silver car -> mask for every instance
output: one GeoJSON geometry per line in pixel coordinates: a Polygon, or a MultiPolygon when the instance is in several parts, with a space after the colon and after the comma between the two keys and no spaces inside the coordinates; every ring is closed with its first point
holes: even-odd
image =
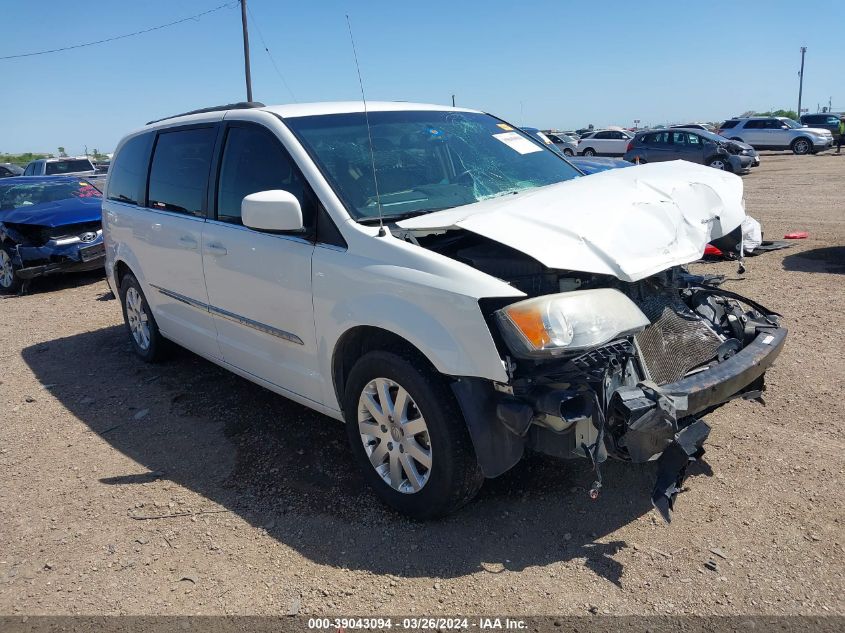
{"type": "Polygon", "coordinates": [[[833,137],[828,129],[803,127],[800,123],[785,117],[750,117],[748,118],[736,118],[725,121],[720,128],[719,134],[730,139],[750,144],[757,150],[790,150],[797,154],[807,154],[825,150],[833,146],[833,137]]]}
{"type": "Polygon", "coordinates": [[[577,152],[577,145],[578,141],[574,138],[568,135],[561,133],[547,133],[546,135],[554,144],[557,149],[567,156],[574,156],[577,152]]]}

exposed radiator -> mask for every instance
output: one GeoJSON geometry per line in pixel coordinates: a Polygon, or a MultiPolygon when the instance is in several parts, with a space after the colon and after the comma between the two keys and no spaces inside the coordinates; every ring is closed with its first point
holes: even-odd
{"type": "Polygon", "coordinates": [[[643,361],[653,381],[658,384],[666,384],[680,379],[690,370],[713,359],[723,340],[678,298],[665,294],[653,294],[637,300],[638,305],[651,322],[649,326],[635,337],[643,361]]]}

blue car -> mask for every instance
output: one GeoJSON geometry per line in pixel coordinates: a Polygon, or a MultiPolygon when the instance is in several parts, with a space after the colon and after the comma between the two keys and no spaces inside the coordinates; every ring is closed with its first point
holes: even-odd
{"type": "Polygon", "coordinates": [[[24,291],[29,281],[35,277],[64,272],[91,270],[103,267],[105,251],[103,242],[101,212],[102,194],[88,179],[77,176],[46,176],[42,177],[13,177],[0,180],[0,292],[11,293],[24,291]]]}
{"type": "Polygon", "coordinates": [[[573,156],[567,158],[571,164],[575,166],[586,175],[590,175],[612,169],[628,167],[634,166],[634,163],[626,161],[621,159],[608,157],[599,157],[573,156]]]}

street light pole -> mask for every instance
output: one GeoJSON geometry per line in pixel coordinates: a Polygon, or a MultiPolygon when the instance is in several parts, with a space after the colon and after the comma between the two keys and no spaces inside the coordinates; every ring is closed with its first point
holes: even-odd
{"type": "Polygon", "coordinates": [[[249,44],[247,21],[247,15],[246,0],[240,0],[242,21],[243,40],[244,52],[245,75],[247,98],[248,103],[253,101],[251,79],[249,44]]]}
{"type": "Polygon", "coordinates": [[[801,56],[801,65],[799,73],[799,87],[798,106],[798,110],[797,114],[800,121],[801,113],[802,98],[803,86],[804,62],[805,54],[807,50],[807,46],[803,46],[800,48],[801,56]]]}

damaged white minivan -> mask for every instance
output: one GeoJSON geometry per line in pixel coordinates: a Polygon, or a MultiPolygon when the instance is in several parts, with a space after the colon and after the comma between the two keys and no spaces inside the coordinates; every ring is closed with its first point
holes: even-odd
{"type": "Polygon", "coordinates": [[[104,192],[103,220],[109,284],[120,298],[133,349],[144,361],[160,360],[170,340],[268,389],[345,422],[354,458],[379,498],[417,519],[444,515],[471,500],[485,479],[510,470],[528,450],[589,461],[596,474],[591,495],[600,493],[602,463],[609,457],[632,462],[659,461],[652,501],[667,521],[689,462],[700,456],[710,428],[700,418],[732,398],[759,398],[765,372],[779,354],[787,334],[775,313],[683,268],[701,256],[707,243],[735,235],[745,216],[741,179],[733,175],[680,161],[639,166],[585,177],[562,157],[499,118],[474,110],[404,103],[334,103],[274,106],[243,102],[155,121],[128,135],[118,147],[104,192]]]}

